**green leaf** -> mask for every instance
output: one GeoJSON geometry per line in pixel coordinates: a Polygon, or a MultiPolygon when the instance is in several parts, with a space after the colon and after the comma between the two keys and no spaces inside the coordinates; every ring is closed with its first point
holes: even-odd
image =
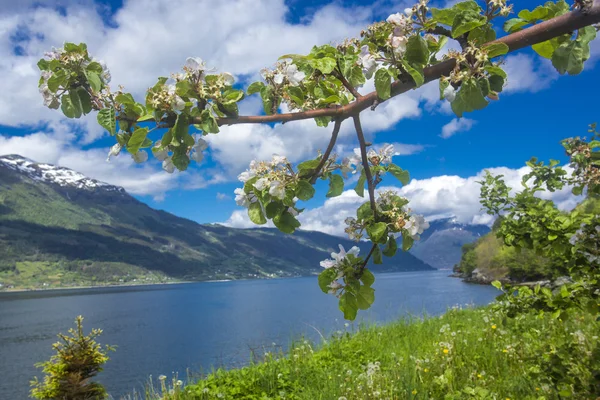
{"type": "Polygon", "coordinates": [[[215,118],[209,110],[203,110],[200,115],[200,126],[203,132],[210,133],[219,133],[219,127],[217,122],[215,118]]]}
{"type": "Polygon", "coordinates": [[[117,131],[116,122],[116,116],[114,108],[103,108],[98,112],[97,119],[98,123],[112,135],[115,135],[117,131]]]}
{"type": "Polygon", "coordinates": [[[543,6],[538,6],[532,11],[527,10],[523,10],[518,13],[518,17],[529,22],[535,22],[538,20],[543,20],[548,14],[549,9],[543,6]]]}
{"type": "Polygon", "coordinates": [[[329,268],[321,272],[318,276],[318,283],[320,288],[324,293],[328,294],[328,293],[330,289],[329,287],[334,280],[335,280],[337,276],[337,272],[334,268],[329,268]]]}
{"type": "Polygon", "coordinates": [[[294,232],[298,228],[302,225],[300,223],[293,215],[286,211],[286,212],[274,217],[273,220],[274,225],[282,232],[290,234],[294,232]]]}
{"type": "Polygon", "coordinates": [[[353,87],[357,87],[363,85],[366,81],[366,79],[361,67],[357,65],[353,67],[350,74],[347,78],[347,79],[353,87]]]}
{"type": "Polygon", "coordinates": [[[363,221],[373,216],[374,214],[372,208],[371,210],[370,202],[366,202],[361,205],[357,210],[357,219],[361,221],[363,221]]]}
{"type": "Polygon", "coordinates": [[[501,92],[503,89],[504,84],[504,80],[501,76],[497,75],[493,75],[488,78],[489,83],[489,88],[494,91],[497,92],[501,92]]]}
{"type": "Polygon", "coordinates": [[[263,86],[260,92],[263,103],[263,109],[265,113],[265,114],[269,115],[273,113],[273,106],[274,102],[273,95],[273,91],[271,87],[269,86],[263,86]]]}
{"type": "Polygon", "coordinates": [[[356,297],[358,306],[361,310],[365,310],[369,308],[373,303],[375,299],[374,293],[374,289],[369,286],[363,285],[360,289],[356,297]]]}
{"type": "Polygon", "coordinates": [[[522,30],[527,24],[528,26],[528,22],[520,18],[512,18],[514,19],[510,19],[505,22],[503,28],[505,32],[509,33],[513,33],[522,30]]]}
{"type": "Polygon", "coordinates": [[[102,82],[98,73],[91,71],[86,71],[85,74],[90,85],[90,86],[94,92],[98,92],[101,91],[102,87],[102,82]]]}
{"type": "Polygon", "coordinates": [[[391,77],[387,69],[383,68],[377,70],[375,74],[375,86],[377,93],[378,97],[385,100],[391,97],[391,77]]]}
{"type": "Polygon", "coordinates": [[[488,52],[488,56],[489,58],[493,58],[502,55],[507,54],[509,50],[509,48],[506,44],[502,43],[493,43],[482,47],[488,52]]]}
{"type": "Polygon", "coordinates": [[[71,97],[74,102],[79,101],[78,107],[80,107],[83,115],[90,113],[92,109],[91,97],[87,90],[86,91],[82,86],[71,92],[71,97]],[[74,93],[77,96],[73,96],[74,93]]]}
{"type": "Polygon", "coordinates": [[[227,105],[235,103],[236,103],[242,99],[243,99],[244,95],[244,91],[242,90],[233,89],[229,89],[223,93],[223,99],[220,104],[227,105]]]}
{"type": "Polygon", "coordinates": [[[463,113],[485,108],[488,103],[483,95],[480,87],[476,79],[471,78],[463,82],[460,90],[457,94],[455,99],[451,104],[452,109],[458,117],[462,117],[463,113]]]}
{"type": "Polygon", "coordinates": [[[121,93],[115,97],[116,102],[117,102],[124,105],[133,105],[136,103],[134,98],[133,97],[130,93],[121,93]]]}
{"type": "Polygon", "coordinates": [[[365,268],[364,270],[363,268],[362,274],[360,280],[364,283],[362,284],[366,286],[370,286],[374,283],[375,279],[375,278],[373,274],[369,269],[365,268]]]}
{"type": "Polygon", "coordinates": [[[377,244],[374,248],[373,254],[373,260],[374,264],[383,264],[382,255],[381,250],[377,244]]]}
{"type": "Polygon", "coordinates": [[[187,114],[179,114],[173,127],[173,144],[178,145],[182,143],[186,134],[188,133],[189,127],[189,120],[187,114]]]}
{"type": "Polygon", "coordinates": [[[49,62],[45,59],[44,60],[43,58],[39,60],[37,64],[38,68],[42,71],[48,70],[49,66],[49,62]]]}
{"type": "Polygon", "coordinates": [[[563,74],[567,73],[571,75],[578,75],[583,69],[584,50],[581,42],[576,40],[574,41],[569,41],[562,44],[554,51],[552,58],[552,63],[559,73],[563,74]]]}
{"type": "Polygon", "coordinates": [[[127,149],[129,153],[134,154],[138,152],[145,140],[149,130],[148,128],[137,128],[133,133],[127,144],[127,149]]]}
{"type": "Polygon", "coordinates": [[[265,208],[267,218],[272,219],[276,216],[280,214],[285,210],[288,208],[281,202],[279,201],[271,201],[265,208]]]}
{"type": "Polygon", "coordinates": [[[497,75],[505,79],[507,78],[507,74],[506,73],[502,68],[495,66],[487,66],[486,68],[485,66],[485,71],[489,73],[491,75],[497,75]]]}
{"type": "Polygon", "coordinates": [[[190,161],[190,160],[186,152],[178,151],[173,154],[173,155],[171,159],[175,167],[180,171],[184,171],[188,168],[190,161]]]}
{"type": "Polygon", "coordinates": [[[267,221],[263,212],[260,202],[256,201],[258,202],[251,203],[248,209],[248,213],[250,220],[254,223],[258,225],[262,225],[266,223],[267,221]]]}
{"type": "Polygon", "coordinates": [[[331,121],[331,117],[317,117],[316,116],[315,121],[318,127],[327,127],[330,121],[331,121]]]}
{"type": "Polygon", "coordinates": [[[467,38],[469,42],[474,42],[479,45],[496,40],[496,33],[491,23],[488,23],[484,25],[476,28],[469,32],[468,38],[467,38]]]}
{"type": "Polygon", "coordinates": [[[366,230],[372,242],[376,243],[380,242],[384,238],[387,233],[387,227],[386,223],[382,222],[378,222],[367,226],[366,230]]]}
{"type": "Polygon", "coordinates": [[[257,81],[259,82],[254,82],[251,84],[249,86],[247,90],[247,94],[250,95],[261,92],[262,88],[266,86],[265,85],[263,82],[257,81]]]}
{"type": "Polygon", "coordinates": [[[423,68],[419,66],[420,67],[414,67],[410,65],[404,60],[402,60],[402,65],[403,67],[406,71],[413,79],[415,83],[415,86],[418,87],[422,86],[425,80],[424,75],[423,68]]]}
{"type": "Polygon", "coordinates": [[[319,70],[324,74],[330,74],[335,68],[337,64],[336,59],[328,57],[324,57],[322,58],[312,59],[308,62],[312,67],[319,70]]]}
{"type": "Polygon", "coordinates": [[[388,257],[392,257],[396,254],[397,250],[397,243],[395,237],[392,235],[388,237],[388,240],[386,246],[383,251],[383,254],[388,257]]]}
{"type": "Polygon", "coordinates": [[[315,192],[313,185],[311,185],[308,181],[304,180],[300,180],[298,183],[296,190],[296,197],[297,197],[301,200],[305,201],[309,200],[314,196],[315,192]]]}
{"type": "Polygon", "coordinates": [[[332,174],[330,177],[329,182],[329,190],[326,195],[326,197],[336,197],[342,194],[344,187],[344,182],[342,176],[336,174],[332,174]]]}
{"type": "Polygon", "coordinates": [[[403,251],[408,251],[413,246],[414,242],[414,240],[410,235],[406,234],[402,234],[402,247],[403,251]]]}
{"type": "Polygon", "coordinates": [[[70,93],[66,93],[61,96],[61,109],[64,115],[68,118],[79,118],[82,114],[81,106],[79,101],[73,102],[73,98],[78,97],[76,92],[74,91],[70,93]]]}
{"type": "Polygon", "coordinates": [[[559,45],[556,40],[548,40],[543,42],[539,43],[533,45],[532,48],[537,54],[543,57],[548,59],[552,59],[552,55],[553,55],[555,50],[559,45]]]}
{"type": "Polygon", "coordinates": [[[502,290],[502,285],[500,281],[499,281],[496,280],[491,283],[493,287],[494,287],[499,290],[502,290]]]}
{"type": "Polygon", "coordinates": [[[398,166],[394,164],[391,164],[387,166],[388,170],[388,171],[404,185],[408,185],[408,184],[410,180],[410,175],[408,171],[404,170],[398,166]]]}
{"type": "Polygon", "coordinates": [[[487,18],[476,11],[470,10],[466,10],[456,14],[452,24],[452,37],[455,38],[459,37],[472,30],[487,23],[487,18]]]}
{"type": "Polygon", "coordinates": [[[411,65],[418,65],[423,66],[427,64],[429,59],[429,51],[426,40],[422,36],[418,35],[414,35],[409,37],[406,48],[406,51],[404,55],[404,59],[411,65]]]}
{"type": "Polygon", "coordinates": [[[351,321],[355,319],[357,314],[358,309],[358,305],[356,297],[350,292],[346,291],[340,298],[339,303],[339,309],[344,313],[344,318],[351,321]]]}
{"type": "Polygon", "coordinates": [[[301,106],[304,104],[304,100],[305,98],[304,93],[300,87],[291,86],[287,88],[287,90],[288,94],[292,100],[297,104],[295,105],[301,106]]]}
{"type": "Polygon", "coordinates": [[[363,169],[363,171],[361,171],[361,175],[358,180],[357,184],[354,189],[358,196],[359,195],[360,197],[364,197],[364,188],[366,181],[366,176],[363,169]]]}

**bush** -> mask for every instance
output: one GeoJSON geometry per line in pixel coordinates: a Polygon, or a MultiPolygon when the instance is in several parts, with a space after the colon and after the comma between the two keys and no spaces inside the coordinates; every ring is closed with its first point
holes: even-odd
{"type": "Polygon", "coordinates": [[[105,388],[97,382],[89,382],[92,378],[102,371],[102,367],[108,360],[107,351],[114,349],[110,345],[104,348],[94,340],[103,332],[99,329],[93,329],[88,336],[84,335],[82,325],[83,317],[79,315],[76,319],[77,329],[69,329],[69,336],[62,334],[57,334],[62,341],[54,344],[53,349],[57,352],[48,361],[36,364],[37,368],[42,368],[45,375],[43,382],[38,381],[37,376],[31,383],[31,397],[42,400],[62,400],[105,399],[107,395],[105,388]]]}

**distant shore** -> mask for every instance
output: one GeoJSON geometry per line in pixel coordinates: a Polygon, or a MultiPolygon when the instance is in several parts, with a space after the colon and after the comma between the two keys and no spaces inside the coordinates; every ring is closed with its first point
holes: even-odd
{"type": "Polygon", "coordinates": [[[92,289],[109,288],[119,288],[149,286],[164,285],[185,284],[203,282],[212,282],[210,281],[170,281],[168,282],[142,283],[111,284],[97,285],[71,286],[59,287],[31,288],[20,288],[0,289],[0,293],[8,293],[31,292],[53,291],[64,290],[92,289]]]}

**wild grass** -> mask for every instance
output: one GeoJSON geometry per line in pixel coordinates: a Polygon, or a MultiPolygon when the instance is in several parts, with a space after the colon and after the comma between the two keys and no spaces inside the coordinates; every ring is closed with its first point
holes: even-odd
{"type": "Polygon", "coordinates": [[[570,349],[581,349],[581,354],[562,354],[564,373],[568,375],[570,370],[585,365],[583,370],[598,371],[600,361],[586,355],[596,354],[600,325],[593,315],[582,313],[563,321],[532,314],[505,320],[488,308],[463,310],[454,309],[441,316],[423,320],[406,319],[381,327],[365,327],[354,333],[342,333],[331,338],[317,348],[306,340],[294,343],[287,355],[264,353],[261,361],[240,369],[228,370],[220,369],[185,385],[176,378],[172,380],[165,377],[158,386],[151,385],[143,395],[128,397],[147,400],[270,399],[343,400],[358,399],[512,399],[524,400],[558,399],[557,388],[553,386],[548,374],[555,368],[556,355],[568,344],[570,349]]]}

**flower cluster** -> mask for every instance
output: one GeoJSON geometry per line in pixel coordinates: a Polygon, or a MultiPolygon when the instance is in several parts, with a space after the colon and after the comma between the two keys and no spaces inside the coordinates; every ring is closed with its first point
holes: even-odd
{"type": "Polygon", "coordinates": [[[147,103],[156,110],[162,110],[167,111],[171,110],[178,111],[183,111],[186,105],[184,100],[180,96],[176,94],[176,86],[173,84],[163,84],[163,85],[148,92],[147,103]]]}
{"type": "Polygon", "coordinates": [[[412,33],[413,27],[412,14],[413,16],[413,8],[408,8],[402,13],[397,13],[389,16],[386,21],[394,26],[392,33],[388,37],[391,46],[395,55],[401,58],[406,51],[406,47],[408,43],[408,36],[412,33]]]}
{"type": "Polygon", "coordinates": [[[488,0],[488,15],[494,17],[499,15],[505,17],[509,15],[512,11],[513,5],[507,5],[507,0],[488,0]]]}
{"type": "Polygon", "coordinates": [[[415,240],[419,240],[421,234],[429,227],[429,224],[422,215],[410,214],[410,210],[405,208],[408,203],[407,199],[398,195],[393,191],[385,191],[380,193],[376,202],[378,210],[381,216],[385,221],[392,232],[400,232],[409,236],[415,240]]]}
{"type": "MultiPolygon", "coordinates": [[[[175,166],[173,162],[173,154],[170,154],[168,146],[164,147],[159,139],[155,143],[152,152],[155,158],[162,162],[162,169],[171,174],[175,171],[175,166]]],[[[208,143],[203,139],[195,135],[194,141],[195,141],[194,145],[188,150],[187,155],[189,159],[199,163],[203,160],[204,156],[202,152],[208,148],[208,143]]]]}
{"type": "Polygon", "coordinates": [[[360,250],[357,246],[353,246],[347,253],[344,248],[341,244],[339,245],[340,253],[331,252],[331,259],[327,259],[320,262],[322,268],[335,270],[337,273],[336,277],[329,286],[330,289],[328,293],[338,296],[338,291],[345,287],[338,281],[341,279],[350,271],[354,270],[355,266],[361,263],[362,259],[358,257],[360,250]]]}
{"type": "MultiPolygon", "coordinates": [[[[65,43],[65,47],[59,48],[52,48],[51,52],[46,52],[43,59],[38,63],[41,73],[39,84],[39,91],[43,98],[43,102],[46,107],[57,110],[60,106],[59,96],[73,89],[81,88],[88,92],[90,99],[101,99],[105,96],[100,92],[107,87],[111,80],[110,71],[104,62],[90,57],[84,44],[77,46],[70,43],[65,43]],[[93,86],[89,81],[91,74],[96,77],[93,86]],[[52,83],[49,81],[54,78],[52,83]]],[[[98,104],[92,101],[91,105],[96,109],[100,108],[98,104]]]]}
{"type": "Polygon", "coordinates": [[[299,70],[297,65],[286,61],[277,64],[274,70],[263,69],[261,72],[262,77],[268,82],[280,86],[288,85],[295,86],[299,86],[305,78],[306,76],[305,72],[299,70]]]}
{"type": "MultiPolygon", "coordinates": [[[[295,180],[295,175],[292,170],[291,165],[285,156],[273,155],[271,162],[258,162],[254,160],[250,163],[250,168],[242,173],[238,176],[239,181],[245,184],[250,183],[252,189],[248,191],[240,188],[235,190],[237,204],[246,207],[255,202],[257,193],[267,193],[274,198],[282,200],[286,197],[286,187],[295,180]]],[[[298,213],[292,206],[288,211],[294,215],[298,215],[298,213]]]]}

